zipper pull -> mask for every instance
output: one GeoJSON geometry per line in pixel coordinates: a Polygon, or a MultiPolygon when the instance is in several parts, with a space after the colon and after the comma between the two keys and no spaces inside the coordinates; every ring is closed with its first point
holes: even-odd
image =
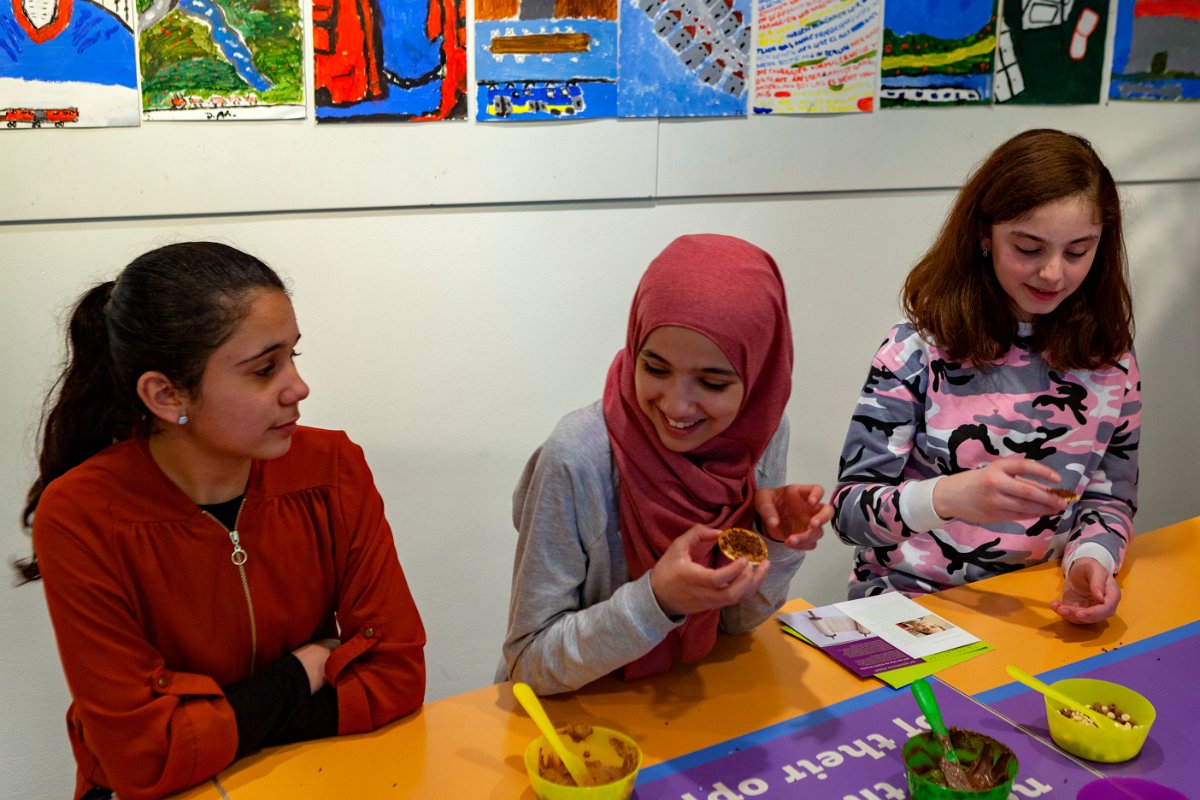
{"type": "Polygon", "coordinates": [[[236,530],[232,530],[229,534],[230,539],[234,546],[231,556],[231,560],[234,565],[240,567],[247,561],[248,555],[243,549],[240,544],[240,536],[236,530]]]}

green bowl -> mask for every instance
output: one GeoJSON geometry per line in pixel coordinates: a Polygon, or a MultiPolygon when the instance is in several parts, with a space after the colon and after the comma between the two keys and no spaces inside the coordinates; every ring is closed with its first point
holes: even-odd
{"type": "Polygon", "coordinates": [[[927,732],[911,737],[902,749],[910,800],[1007,800],[1018,769],[1018,759],[1006,745],[988,736],[973,731],[951,728],[950,735],[954,750],[964,771],[969,771],[981,757],[989,758],[993,767],[1005,759],[1007,780],[987,789],[977,790],[952,789],[946,786],[937,765],[943,753],[943,749],[934,734],[927,732]]]}

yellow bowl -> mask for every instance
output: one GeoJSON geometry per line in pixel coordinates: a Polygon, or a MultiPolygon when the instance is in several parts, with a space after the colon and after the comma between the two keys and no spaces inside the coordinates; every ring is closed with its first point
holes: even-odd
{"type": "Polygon", "coordinates": [[[1132,759],[1140,752],[1156,715],[1155,707],[1145,697],[1129,688],[1110,682],[1092,679],[1079,678],[1059,680],[1050,686],[1087,706],[1097,702],[1103,705],[1115,704],[1123,712],[1127,712],[1138,725],[1128,730],[1114,724],[1110,727],[1097,727],[1075,720],[1060,713],[1065,706],[1047,696],[1045,700],[1049,731],[1054,741],[1067,752],[1092,761],[1112,763],[1132,759]]]}
{"type": "Polygon", "coordinates": [[[569,786],[549,780],[540,774],[539,759],[553,759],[555,763],[561,764],[544,738],[540,736],[531,742],[525,751],[524,760],[533,790],[539,800],[625,800],[631,796],[643,759],[642,751],[635,741],[624,734],[609,728],[594,726],[591,735],[577,742],[568,736],[562,736],[567,748],[588,762],[598,762],[604,766],[623,767],[628,753],[635,759],[633,769],[618,780],[609,783],[588,787],[569,786]]]}

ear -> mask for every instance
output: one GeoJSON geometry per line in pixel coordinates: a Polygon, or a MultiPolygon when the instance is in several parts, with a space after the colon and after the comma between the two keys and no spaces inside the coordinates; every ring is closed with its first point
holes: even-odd
{"type": "Polygon", "coordinates": [[[148,371],[140,376],[136,385],[138,396],[150,413],[157,419],[170,425],[177,425],[179,417],[186,412],[186,406],[188,398],[184,392],[176,387],[163,373],[156,371],[148,371]]]}
{"type": "Polygon", "coordinates": [[[992,243],[992,239],[990,235],[982,235],[980,238],[980,247],[982,250],[993,251],[992,243]]]}

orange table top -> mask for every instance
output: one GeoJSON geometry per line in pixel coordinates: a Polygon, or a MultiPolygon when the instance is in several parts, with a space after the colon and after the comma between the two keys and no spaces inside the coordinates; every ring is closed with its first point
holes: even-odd
{"type": "MultiPolygon", "coordinates": [[[[230,800],[335,797],[398,797],[533,798],[521,757],[526,746],[539,734],[504,683],[432,702],[411,716],[371,733],[274,748],[237,762],[214,780],[230,800]]],[[[877,680],[859,678],[818,650],[780,633],[772,622],[750,634],[719,638],[716,648],[703,662],[679,666],[666,675],[627,684],[609,676],[575,693],[543,699],[555,723],[584,722],[621,729],[640,742],[648,766],[805,714],[882,687],[877,680]]],[[[1174,578],[1200,569],[1200,517],[1137,538],[1121,577],[1124,595],[1116,618],[1094,626],[1078,627],[1061,620],[1047,605],[1061,589],[1060,565],[1046,564],[922,598],[919,602],[993,645],[993,651],[938,673],[938,677],[969,695],[1012,682],[1003,668],[1013,662],[1032,672],[1041,672],[1200,619],[1200,597],[1168,592],[1174,578]]],[[[798,599],[784,606],[786,611],[809,609],[813,604],[798,599]]]]}
{"type": "MultiPolygon", "coordinates": [[[[372,797],[384,795],[394,797],[533,798],[522,760],[524,749],[539,733],[515,700],[508,682],[432,702],[415,714],[372,733],[274,748],[240,761],[218,776],[219,784],[232,800],[261,798],[372,797]]],[[[557,723],[584,721],[625,731],[641,744],[646,767],[882,687],[875,679],[860,679],[817,650],[781,633],[772,622],[747,635],[719,637],[717,647],[703,662],[676,667],[670,674],[627,684],[610,676],[572,694],[543,698],[549,715],[557,723]]],[[[785,608],[797,611],[812,605],[798,599],[785,608]]]]}

